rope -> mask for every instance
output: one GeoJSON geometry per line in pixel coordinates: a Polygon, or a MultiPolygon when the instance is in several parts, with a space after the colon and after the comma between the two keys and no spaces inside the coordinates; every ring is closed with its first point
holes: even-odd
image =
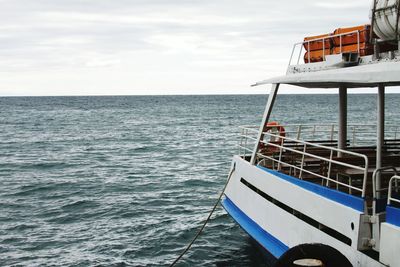
{"type": "Polygon", "coordinates": [[[222,197],[231,178],[234,171],[235,171],[235,167],[236,165],[234,164],[232,169],[224,186],[222,191],[219,196],[215,204],[204,223],[203,224],[195,236],[192,240],[183,251],[174,261],[170,266],[171,267],[175,266],[175,265],[186,253],[191,247],[196,240],[198,238],[205,227],[206,225],[209,221],[212,215],[216,209],[222,197]]]}

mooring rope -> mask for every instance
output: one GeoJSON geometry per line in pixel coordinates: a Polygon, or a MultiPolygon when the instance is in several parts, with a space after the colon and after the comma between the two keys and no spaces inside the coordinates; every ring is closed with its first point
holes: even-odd
{"type": "Polygon", "coordinates": [[[230,180],[235,169],[235,165],[236,166],[234,163],[233,167],[230,172],[227,180],[215,204],[204,223],[203,224],[195,236],[192,240],[183,251],[175,260],[170,266],[171,267],[175,266],[175,265],[186,253],[191,247],[196,240],[198,238],[205,227],[206,225],[209,221],[212,215],[216,209],[223,195],[230,180]]]}

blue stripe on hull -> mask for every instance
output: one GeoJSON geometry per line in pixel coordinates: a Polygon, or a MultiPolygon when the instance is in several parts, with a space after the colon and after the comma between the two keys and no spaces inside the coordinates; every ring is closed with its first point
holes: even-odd
{"type": "Polygon", "coordinates": [[[326,198],[354,209],[361,212],[364,212],[364,199],[362,198],[351,195],[335,190],[313,183],[302,180],[264,167],[258,166],[257,167],[282,179],[303,188],[307,190],[315,193],[326,198]]]}
{"type": "Polygon", "coordinates": [[[395,207],[389,206],[387,206],[386,211],[386,222],[396,226],[400,227],[400,209],[395,207]]]}
{"type": "Polygon", "coordinates": [[[225,198],[222,202],[222,204],[225,209],[236,222],[255,240],[264,248],[271,253],[274,257],[278,258],[289,249],[286,245],[267,232],[263,229],[255,222],[251,219],[236,206],[229,198],[225,196],[225,198]]]}

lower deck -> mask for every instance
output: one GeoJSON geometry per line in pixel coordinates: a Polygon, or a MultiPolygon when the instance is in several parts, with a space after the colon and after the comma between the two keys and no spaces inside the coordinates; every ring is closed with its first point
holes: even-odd
{"type": "MultiPolygon", "coordinates": [[[[397,128],[393,131],[387,131],[388,135],[383,144],[379,161],[377,159],[377,146],[365,136],[365,129],[363,129],[364,136],[357,135],[353,128],[350,132],[354,134],[346,142],[344,149],[338,149],[338,141],[335,135],[335,125],[314,126],[302,127],[301,133],[298,125],[277,126],[273,126],[263,133],[261,144],[255,155],[255,164],[295,178],[313,183],[351,195],[365,198],[369,214],[378,213],[385,210],[387,200],[389,184],[391,177],[400,173],[400,141],[397,137],[397,128]]],[[[252,155],[250,151],[254,149],[254,135],[258,129],[243,126],[239,148],[241,157],[249,162],[252,155]]],[[[397,186],[393,192],[393,197],[400,196],[397,186]]]]}

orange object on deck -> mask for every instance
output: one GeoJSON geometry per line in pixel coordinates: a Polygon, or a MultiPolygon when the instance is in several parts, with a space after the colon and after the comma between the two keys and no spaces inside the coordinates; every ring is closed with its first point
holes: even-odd
{"type": "Polygon", "coordinates": [[[327,49],[324,51],[325,50],[320,50],[310,51],[305,53],[304,58],[305,63],[309,63],[320,62],[324,60],[324,56],[331,55],[332,53],[331,49],[327,49]]]}
{"type": "Polygon", "coordinates": [[[372,45],[368,43],[360,43],[360,44],[359,48],[357,44],[345,45],[340,48],[341,47],[335,47],[333,50],[333,54],[348,53],[352,52],[357,53],[359,52],[359,56],[364,56],[373,54],[374,50],[372,45]]]}
{"type": "Polygon", "coordinates": [[[361,26],[342,28],[335,29],[333,35],[344,34],[346,34],[345,35],[334,37],[332,39],[335,47],[336,46],[340,46],[341,43],[343,45],[341,46],[360,43],[369,43],[370,39],[370,34],[371,26],[369,25],[361,25],[361,26]]]}
{"type": "MultiPolygon", "coordinates": [[[[370,35],[371,25],[362,25],[360,26],[342,28],[338,28],[331,34],[325,34],[316,36],[306,37],[305,36],[303,45],[306,50],[304,57],[305,63],[319,62],[324,60],[324,56],[350,52],[359,53],[359,56],[364,56],[373,54],[374,50],[373,46],[370,42],[370,35]],[[332,37],[335,35],[341,35],[339,36],[332,37]]],[[[382,47],[380,52],[389,51],[386,47],[382,47]]]]}
{"type": "Polygon", "coordinates": [[[329,49],[333,47],[333,44],[331,38],[329,38],[331,34],[322,34],[324,35],[320,35],[307,37],[304,38],[304,47],[306,50],[307,51],[314,51],[318,50],[329,49]],[[323,42],[322,38],[326,38],[323,42]],[[325,46],[324,48],[324,43],[325,41],[325,46]]]}

